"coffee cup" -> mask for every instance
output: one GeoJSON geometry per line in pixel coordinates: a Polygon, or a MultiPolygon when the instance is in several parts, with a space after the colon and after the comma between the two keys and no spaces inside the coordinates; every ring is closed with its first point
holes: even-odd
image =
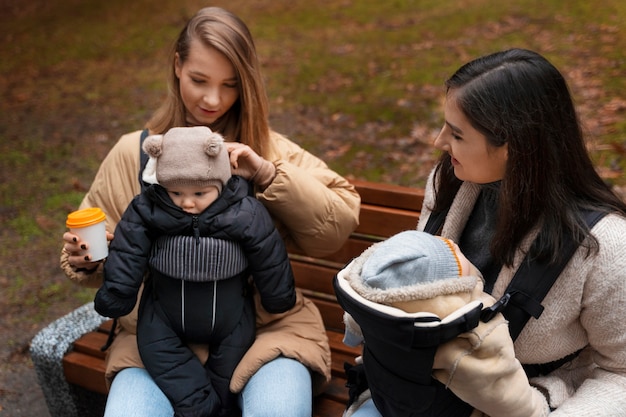
{"type": "Polygon", "coordinates": [[[67,215],[66,225],[70,230],[70,232],[79,236],[82,241],[88,244],[89,248],[80,254],[91,254],[91,261],[98,261],[108,257],[108,242],[106,236],[106,230],[105,223],[106,217],[103,211],[99,208],[94,207],[75,211],[67,215]]]}

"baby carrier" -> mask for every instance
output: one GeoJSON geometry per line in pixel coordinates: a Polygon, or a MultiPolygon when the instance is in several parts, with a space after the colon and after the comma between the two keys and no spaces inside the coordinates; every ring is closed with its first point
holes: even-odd
{"type": "Polygon", "coordinates": [[[353,389],[350,395],[355,397],[369,387],[374,401],[380,413],[386,417],[432,417],[448,417],[469,415],[473,408],[460,400],[442,384],[431,377],[434,357],[438,346],[477,326],[483,306],[480,302],[473,302],[442,320],[430,313],[419,313],[399,315],[396,310],[383,305],[374,303],[360,296],[342,276],[341,270],[334,280],[334,286],[338,301],[342,307],[359,324],[365,341],[363,348],[363,363],[368,366],[359,365],[347,368],[348,383],[354,383],[356,378],[361,379],[365,376],[368,386],[361,386],[361,392],[357,392],[353,389]]]}
{"type": "MultiPolygon", "coordinates": [[[[357,293],[342,276],[345,268],[335,276],[333,283],[339,304],[359,325],[365,341],[363,348],[363,363],[354,366],[345,364],[349,391],[348,408],[368,387],[378,411],[385,417],[468,417],[474,409],[456,397],[453,392],[431,376],[433,361],[438,346],[477,326],[479,321],[488,322],[500,311],[508,321],[511,338],[515,340],[531,316],[537,319],[543,312],[542,301],[578,247],[572,240],[566,240],[558,262],[551,263],[525,259],[502,297],[492,307],[484,308],[477,300],[443,319],[428,313],[398,314],[396,309],[368,301],[357,293]]],[[[546,364],[524,365],[525,372],[530,377],[547,374],[576,357],[581,352],[575,352],[565,358],[546,364]]],[[[424,231],[434,234],[438,232],[445,217],[445,213],[431,216],[424,231]]],[[[584,211],[583,216],[590,230],[606,213],[597,211],[584,211]]]]}

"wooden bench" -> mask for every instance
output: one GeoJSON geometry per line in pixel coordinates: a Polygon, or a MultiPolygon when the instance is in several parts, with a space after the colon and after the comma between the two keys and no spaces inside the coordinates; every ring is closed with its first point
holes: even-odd
{"type": "MultiPolygon", "coordinates": [[[[289,253],[296,278],[297,285],[307,297],[314,301],[323,316],[332,351],[332,381],[325,393],[314,399],[314,417],[341,416],[347,400],[347,390],[345,386],[344,362],[353,362],[355,357],[360,354],[360,349],[349,348],[342,343],[343,333],[343,311],[337,303],[332,285],[333,276],[352,259],[360,254],[373,243],[404,230],[415,229],[423,200],[423,190],[393,185],[358,181],[353,181],[362,199],[360,218],[360,225],[343,247],[335,254],[322,258],[307,257],[299,253],[289,253]]],[[[104,379],[104,354],[99,348],[104,344],[112,321],[107,321],[96,330],[85,334],[74,342],[73,349],[63,357],[63,371],[67,381],[81,396],[100,395],[101,400],[89,399],[94,409],[94,415],[102,415],[102,409],[107,391],[104,379]]]]}

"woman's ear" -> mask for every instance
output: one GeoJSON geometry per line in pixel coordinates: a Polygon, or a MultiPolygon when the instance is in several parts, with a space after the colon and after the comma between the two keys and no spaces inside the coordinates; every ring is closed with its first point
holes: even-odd
{"type": "Polygon", "coordinates": [[[181,78],[182,68],[182,62],[180,58],[180,56],[178,52],[175,53],[174,65],[174,69],[176,77],[179,79],[181,78]]]}

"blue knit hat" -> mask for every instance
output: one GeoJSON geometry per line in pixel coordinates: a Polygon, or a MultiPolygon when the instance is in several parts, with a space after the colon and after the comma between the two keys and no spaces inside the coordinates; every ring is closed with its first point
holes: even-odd
{"type": "Polygon", "coordinates": [[[353,288],[362,296],[370,301],[387,304],[392,302],[431,298],[440,295],[471,291],[476,284],[476,277],[463,276],[460,262],[452,242],[444,238],[415,230],[410,230],[395,235],[370,247],[357,258],[350,269],[348,278],[353,288]]]}
{"type": "Polygon", "coordinates": [[[416,283],[427,283],[460,276],[462,275],[461,266],[451,241],[424,232],[414,231],[404,231],[382,242],[364,263],[361,273],[361,278],[364,284],[374,288],[386,289],[404,286],[416,283]]]}

